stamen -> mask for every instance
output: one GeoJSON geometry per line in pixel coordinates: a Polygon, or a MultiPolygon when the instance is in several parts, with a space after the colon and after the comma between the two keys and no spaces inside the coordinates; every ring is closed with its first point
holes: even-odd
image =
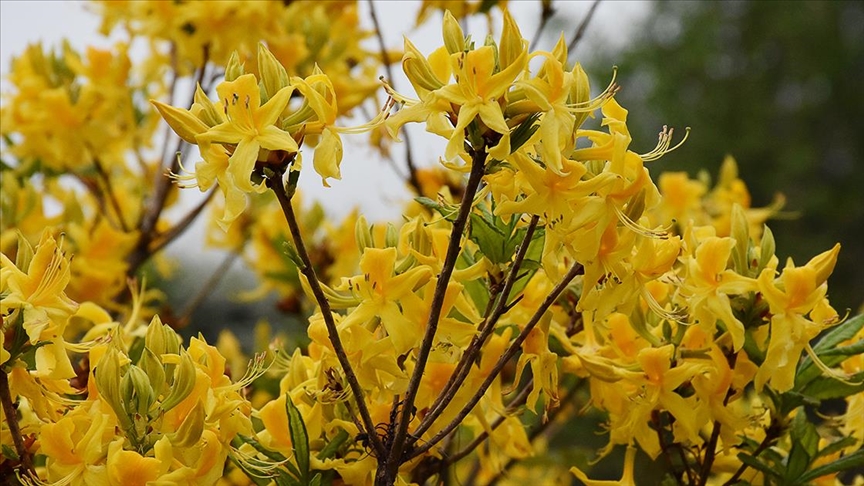
{"type": "Polygon", "coordinates": [[[644,162],[655,161],[659,159],[663,156],[679,148],[686,141],[689,136],[690,131],[690,127],[685,127],[685,135],[679,143],[670,148],[674,131],[675,130],[664,125],[662,130],[659,134],[658,138],[658,142],[654,149],[645,154],[640,155],[640,157],[644,162]]]}
{"type": "Polygon", "coordinates": [[[661,229],[654,230],[644,227],[630,219],[621,209],[616,206],[613,206],[619,220],[624,226],[640,235],[651,238],[668,239],[669,235],[668,232],[671,226],[661,229]]]}

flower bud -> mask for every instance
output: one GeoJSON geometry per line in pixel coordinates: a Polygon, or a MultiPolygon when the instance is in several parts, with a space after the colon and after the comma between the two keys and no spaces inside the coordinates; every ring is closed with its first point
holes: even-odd
{"type": "Polygon", "coordinates": [[[464,34],[459,23],[451,13],[447,9],[443,21],[443,37],[445,46],[448,52],[451,54],[463,52],[465,48],[465,39],[464,34]]]}
{"type": "Polygon", "coordinates": [[[121,364],[121,357],[119,351],[111,345],[99,361],[94,369],[94,373],[97,389],[100,395],[110,406],[113,410],[123,428],[128,428],[132,424],[127,414],[121,398],[121,387],[120,382],[121,364]]]}
{"type": "Polygon", "coordinates": [[[257,57],[259,73],[267,100],[272,97],[281,89],[289,85],[289,77],[284,67],[268,49],[263,43],[259,43],[258,48],[258,57],[257,57]]]}
{"type": "Polygon", "coordinates": [[[157,110],[173,131],[182,139],[188,143],[193,144],[197,144],[195,136],[207,131],[209,127],[205,124],[188,110],[177,108],[170,105],[151,99],[150,102],[157,110]]]}
{"type": "Polygon", "coordinates": [[[223,118],[219,111],[203,90],[200,85],[196,85],[196,90],[194,96],[194,102],[190,110],[192,113],[208,126],[212,127],[222,123],[223,118]]]}
{"type": "Polygon", "coordinates": [[[131,365],[122,379],[120,385],[121,396],[127,413],[132,414],[136,414],[142,417],[146,417],[152,404],[156,400],[147,375],[142,369],[135,365],[131,365]]]}
{"type": "Polygon", "coordinates": [[[165,373],[163,365],[159,358],[149,349],[145,347],[138,364],[141,369],[145,372],[148,377],[154,393],[157,397],[160,395],[165,384],[165,373]]]}
{"type": "Polygon", "coordinates": [[[385,245],[388,247],[397,247],[399,238],[397,228],[391,223],[387,223],[385,235],[385,245]]]}
{"type": "Polygon", "coordinates": [[[166,412],[172,409],[190,394],[194,387],[196,380],[196,368],[189,354],[185,350],[180,352],[180,357],[178,365],[175,370],[174,377],[170,392],[161,405],[162,410],[166,412]]]}
{"type": "Polygon", "coordinates": [[[836,264],[841,245],[838,242],[833,248],[818,255],[811,259],[811,260],[805,265],[814,269],[816,273],[815,282],[816,287],[822,285],[828,278],[833,271],[836,264]]]}
{"type": "Polygon", "coordinates": [[[235,50],[231,55],[227,64],[225,72],[224,79],[227,83],[235,80],[245,73],[244,67],[242,63],[240,62],[238,53],[235,50]]]}
{"type": "Polygon", "coordinates": [[[402,62],[404,72],[414,87],[418,92],[422,92],[421,90],[433,91],[441,88],[444,84],[437,77],[428,61],[418,49],[406,38],[404,47],[405,51],[402,62]]]}
{"type": "Polygon", "coordinates": [[[370,226],[369,225],[364,216],[360,215],[355,222],[355,239],[360,253],[362,254],[367,247],[374,247],[374,242],[370,226]]]}
{"type": "Polygon", "coordinates": [[[504,10],[504,25],[500,39],[499,52],[499,57],[500,69],[503,70],[515,62],[526,48],[527,43],[523,38],[517,24],[512,17],[508,10],[504,10]]]}
{"type": "Polygon", "coordinates": [[[743,209],[739,204],[734,203],[731,212],[731,236],[736,242],[732,253],[733,265],[734,270],[740,275],[747,276],[756,276],[750,274],[748,257],[750,241],[749,226],[746,215],[743,209]]]}
{"type": "Polygon", "coordinates": [[[205,418],[204,409],[202,404],[199,400],[184,419],[179,428],[174,432],[167,435],[173,446],[178,447],[190,447],[197,443],[200,439],[204,428],[204,420],[205,418]]]}

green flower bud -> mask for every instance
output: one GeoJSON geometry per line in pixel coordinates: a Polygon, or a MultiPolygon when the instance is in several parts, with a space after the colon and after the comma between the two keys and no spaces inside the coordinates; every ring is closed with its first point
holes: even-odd
{"type": "Polygon", "coordinates": [[[355,224],[355,239],[358,246],[358,250],[362,254],[367,247],[374,247],[374,242],[370,226],[368,224],[364,216],[360,215],[355,224]]]}
{"type": "Polygon", "coordinates": [[[131,425],[131,421],[126,412],[121,395],[120,375],[121,373],[121,357],[119,351],[113,347],[109,347],[108,351],[101,358],[94,369],[94,373],[97,389],[102,397],[110,406],[115,413],[121,425],[124,429],[128,429],[131,425]]]}
{"type": "Polygon", "coordinates": [[[204,427],[205,414],[202,402],[198,402],[185,418],[178,429],[174,433],[166,434],[174,447],[191,447],[200,440],[204,427]]]}
{"type": "Polygon", "coordinates": [[[257,58],[260,77],[266,99],[273,97],[278,91],[289,85],[289,77],[284,67],[268,49],[263,43],[259,43],[258,48],[258,54],[257,58]]]}
{"type": "Polygon", "coordinates": [[[465,39],[464,34],[459,23],[448,9],[443,20],[443,37],[445,46],[448,52],[451,54],[462,52],[465,50],[465,39]]]}
{"type": "Polygon", "coordinates": [[[242,75],[245,74],[244,65],[240,62],[238,52],[234,51],[231,55],[227,64],[226,67],[224,78],[226,82],[230,82],[235,80],[242,75]]]}
{"type": "Polygon", "coordinates": [[[504,10],[504,25],[500,39],[499,54],[499,59],[500,69],[503,70],[515,62],[527,47],[527,41],[524,40],[518,27],[508,10],[504,10]]]}
{"type": "Polygon", "coordinates": [[[385,245],[388,247],[397,247],[399,238],[398,232],[395,226],[391,223],[387,223],[385,237],[385,245]]]}
{"type": "Polygon", "coordinates": [[[746,215],[742,207],[737,203],[733,205],[731,212],[731,235],[734,239],[736,243],[732,253],[733,265],[734,270],[740,275],[747,276],[755,276],[755,273],[749,272],[749,264],[748,257],[750,241],[749,230],[749,224],[747,220],[746,215]]]}
{"type": "Polygon", "coordinates": [[[196,379],[196,369],[191,357],[184,349],[180,354],[180,361],[175,370],[173,383],[170,391],[167,397],[162,402],[161,407],[164,412],[171,410],[190,394],[195,385],[196,379]]]}
{"type": "Polygon", "coordinates": [[[441,88],[443,84],[434,73],[431,66],[425,56],[406,38],[404,44],[405,51],[402,62],[403,69],[406,75],[416,90],[424,90],[433,91],[441,88]]]}
{"type": "Polygon", "coordinates": [[[150,383],[156,397],[160,396],[166,381],[165,371],[162,363],[158,356],[149,349],[145,347],[140,358],[138,365],[146,374],[149,378],[150,383]]]}
{"type": "Polygon", "coordinates": [[[222,117],[216,107],[203,90],[200,85],[196,85],[196,90],[194,96],[194,102],[190,110],[205,124],[209,127],[212,127],[222,123],[222,117]]]}
{"type": "Polygon", "coordinates": [[[142,369],[134,365],[130,365],[129,369],[122,379],[120,385],[121,397],[127,412],[131,415],[136,414],[142,417],[146,417],[152,404],[155,400],[154,393],[147,375],[142,369]]]}

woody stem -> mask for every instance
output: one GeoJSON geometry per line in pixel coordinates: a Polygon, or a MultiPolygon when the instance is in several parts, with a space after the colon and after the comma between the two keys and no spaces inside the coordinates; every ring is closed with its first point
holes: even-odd
{"type": "Polygon", "coordinates": [[[364,398],[363,392],[358,379],[351,365],[335,324],[330,304],[321,287],[304,242],[291,201],[296,186],[290,185],[290,196],[286,191],[283,181],[284,169],[277,169],[273,178],[267,178],[267,186],[275,193],[287,221],[294,245],[303,265],[299,270],[306,278],[322,314],[329,338],[350,388],[355,398],[362,421],[376,454],[381,458],[386,453],[384,446],[375,430],[375,426],[364,398]]]}

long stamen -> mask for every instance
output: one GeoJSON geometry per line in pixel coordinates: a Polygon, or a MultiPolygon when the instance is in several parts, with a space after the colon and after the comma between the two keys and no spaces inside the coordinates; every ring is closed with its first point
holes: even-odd
{"type": "Polygon", "coordinates": [[[655,161],[659,159],[663,156],[677,149],[682,146],[689,136],[691,128],[686,126],[684,137],[674,146],[670,148],[673,136],[674,130],[673,128],[668,128],[665,124],[662,130],[659,134],[658,138],[658,142],[654,149],[645,154],[640,155],[640,157],[644,162],[655,161]]]}

